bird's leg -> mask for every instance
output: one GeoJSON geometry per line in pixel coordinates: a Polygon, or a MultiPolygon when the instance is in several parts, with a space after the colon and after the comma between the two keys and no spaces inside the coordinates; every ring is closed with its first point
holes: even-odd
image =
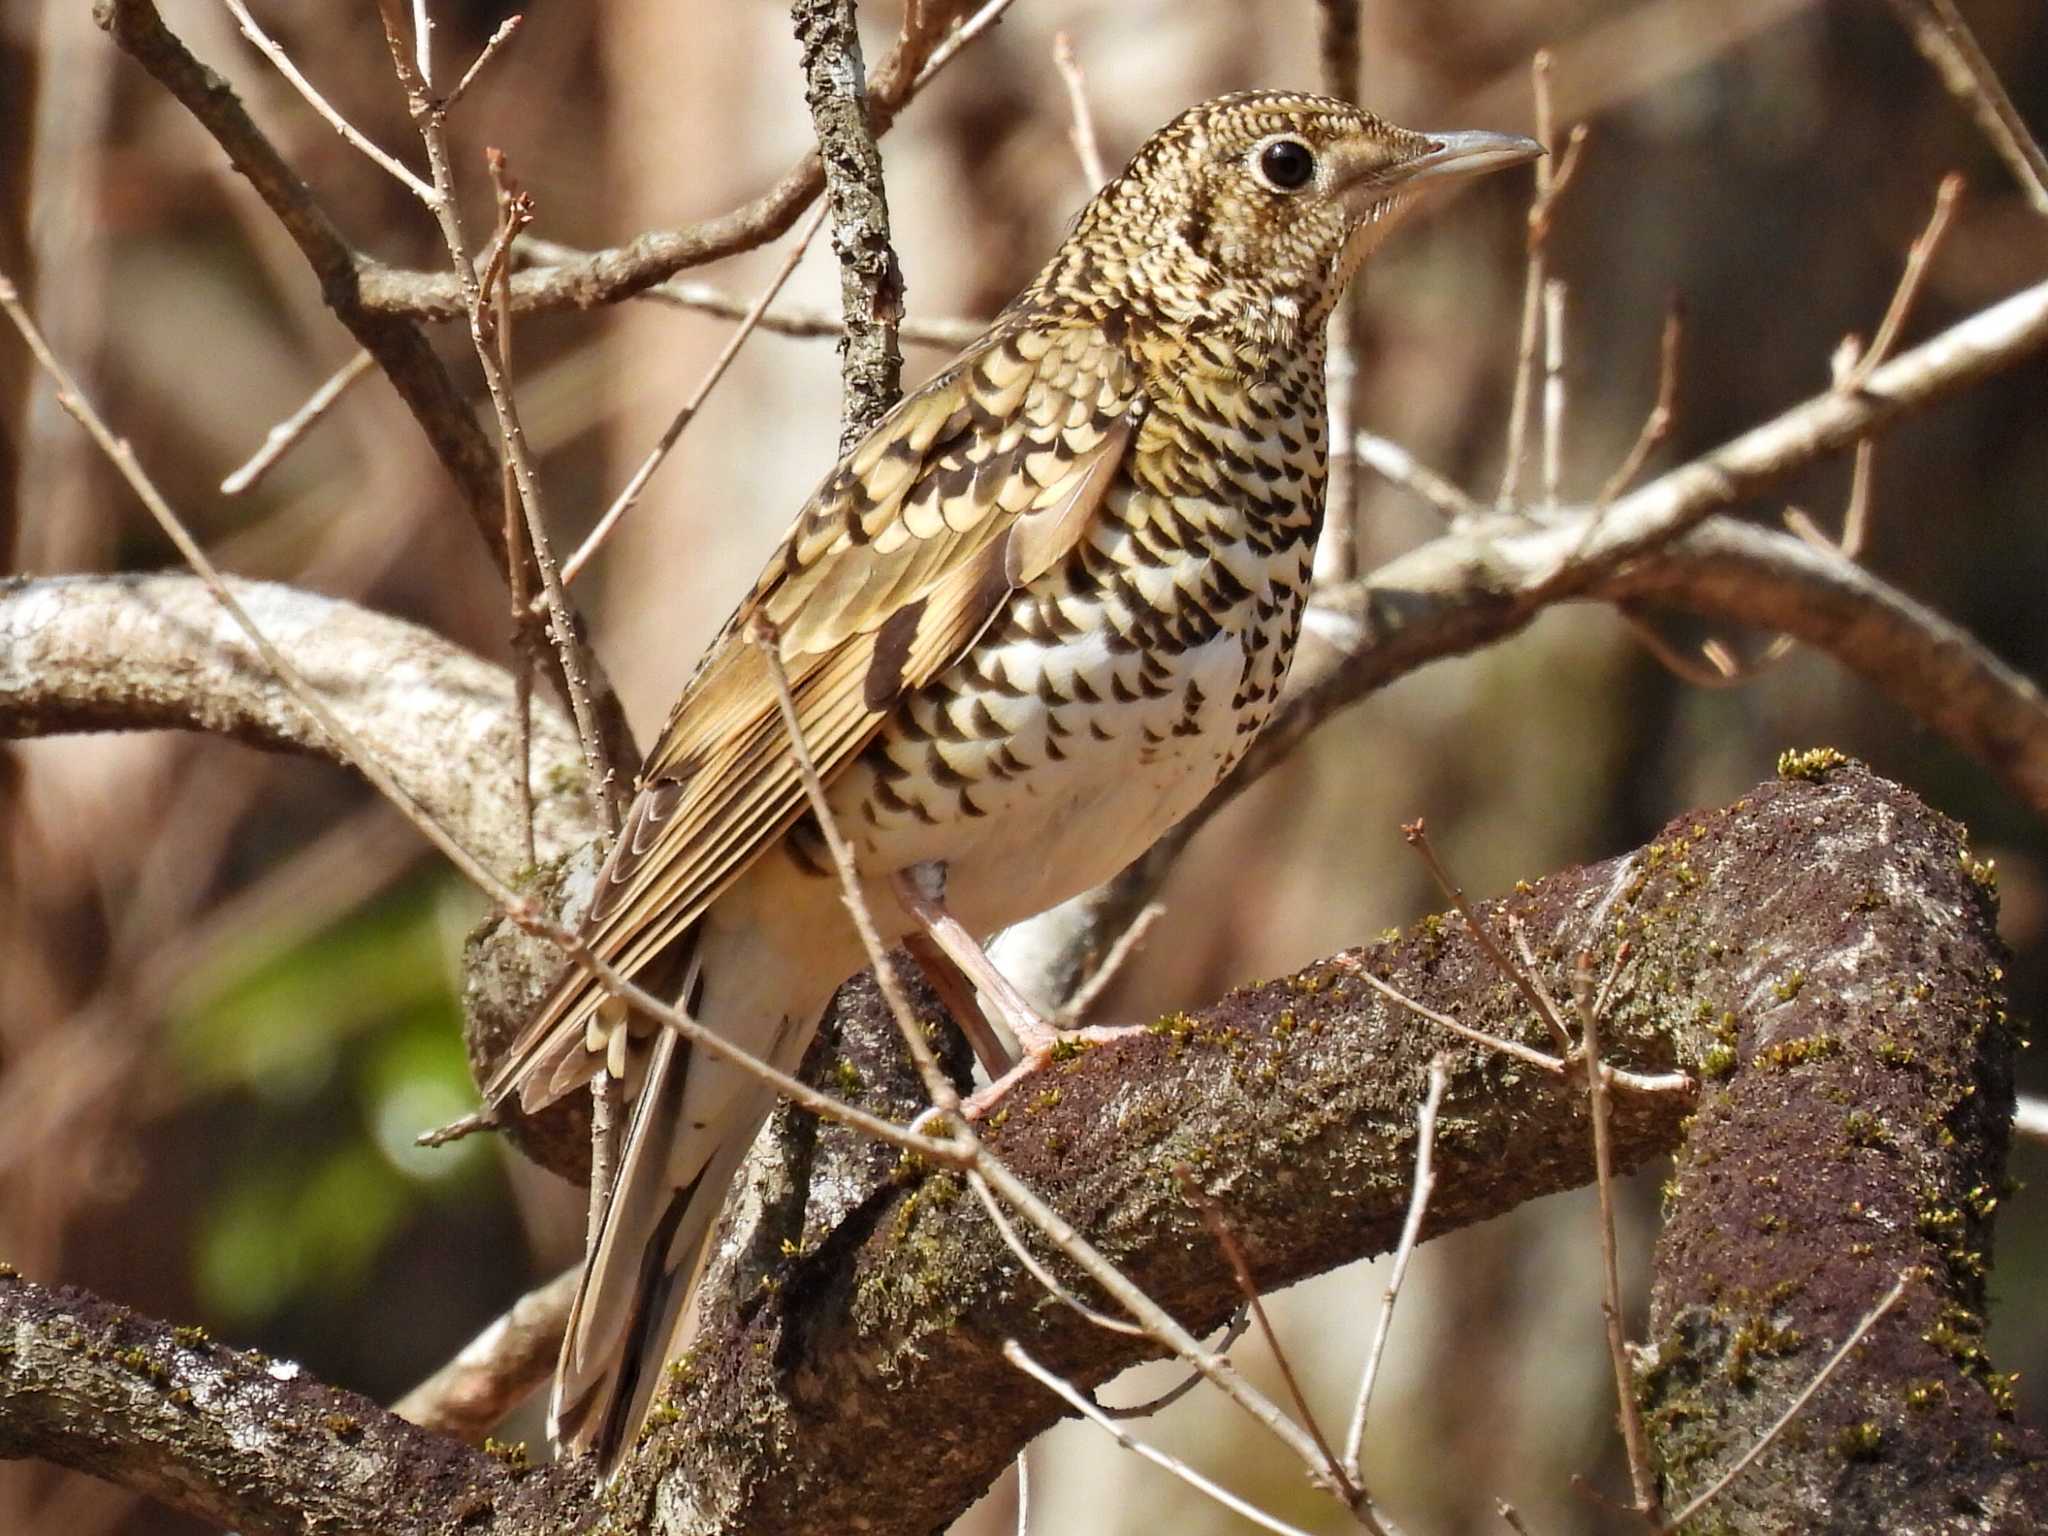
{"type": "Polygon", "coordinates": [[[975,992],[962,971],[929,936],[922,931],[909,934],[904,943],[930,984],[967,1039],[977,1059],[992,1080],[1000,1077],[1013,1066],[1012,1054],[988,1021],[975,992]]]}
{"type": "MultiPolygon", "coordinates": [[[[993,1006],[1027,1055],[1048,1052],[1057,1037],[1057,1030],[990,961],[979,943],[944,907],[946,868],[941,861],[927,861],[896,873],[890,880],[899,904],[927,938],[993,1006]]],[[[1000,1056],[1005,1069],[1010,1065],[1006,1051],[1000,1056]]],[[[982,1056],[984,1066],[990,1066],[989,1057],[982,1056]]]]}
{"type": "MultiPolygon", "coordinates": [[[[1121,1029],[1091,1028],[1064,1032],[1044,1017],[991,962],[980,945],[944,907],[945,865],[932,860],[896,873],[890,883],[905,913],[923,930],[908,941],[914,955],[920,954],[920,940],[929,944],[964,991],[976,988],[990,1000],[1018,1040],[1021,1054],[1014,1062],[995,1039],[978,1007],[954,1008],[992,1081],[965,1101],[962,1109],[970,1120],[987,1113],[1010,1089],[1049,1062],[1060,1039],[1102,1041],[1130,1032],[1132,1027],[1121,1029]],[[993,1054],[985,1053],[969,1019],[978,1020],[993,1054]]],[[[927,973],[950,1007],[955,1007],[947,984],[928,966],[927,973]]]]}

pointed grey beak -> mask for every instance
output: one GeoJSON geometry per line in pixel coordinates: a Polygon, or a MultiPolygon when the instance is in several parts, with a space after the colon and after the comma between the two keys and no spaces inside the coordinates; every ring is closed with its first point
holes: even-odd
{"type": "Polygon", "coordinates": [[[1419,183],[1438,183],[1479,175],[1533,161],[1547,153],[1543,145],[1525,136],[1485,131],[1456,131],[1426,135],[1435,147],[1423,155],[1393,170],[1388,179],[1406,188],[1419,183]]]}

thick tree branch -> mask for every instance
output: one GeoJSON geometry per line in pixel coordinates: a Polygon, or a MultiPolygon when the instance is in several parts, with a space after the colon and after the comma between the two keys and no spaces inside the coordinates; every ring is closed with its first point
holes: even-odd
{"type": "MultiPolygon", "coordinates": [[[[1482,915],[1518,914],[1560,990],[1581,948],[1604,970],[1628,941],[1605,1030],[1610,1061],[1655,1070],[1681,1063],[1734,1074],[1710,1088],[1709,1107],[1750,1072],[1783,1078],[1791,1017],[1772,987],[1803,974],[1842,1048],[1864,1063],[1933,1034],[1923,1071],[1901,1073],[1895,1090],[1948,1106],[1975,1084],[1983,1112],[1944,1120],[1967,1150],[1922,1171],[1918,1201],[1954,1204],[1999,1165],[2013,1031],[1978,1027],[1997,996],[1991,909],[1960,860],[1955,829],[1895,788],[1847,767],[1816,783],[1770,783],[1730,810],[1685,817],[1640,854],[1556,876],[1482,915]],[[1848,953],[1871,988],[1889,975],[1913,1000],[1884,1010],[1832,993],[1827,979],[1848,953]],[[1841,891],[1884,891],[1882,903],[1844,913],[1841,891]]],[[[1265,1287],[1392,1246],[1404,1216],[1415,1104],[1429,1059],[1449,1042],[1359,983],[1351,971],[1366,966],[1417,999],[1496,1033],[1540,1041],[1543,1029],[1457,921],[1430,920],[1405,938],[1233,996],[1198,1017],[1169,1018],[1150,1039],[1102,1047],[1053,1072],[990,1131],[990,1147],[1192,1327],[1216,1326],[1238,1301],[1228,1266],[1179,1192],[1173,1170],[1189,1165],[1219,1201],[1265,1287]]],[[[764,1294],[751,1314],[719,1325],[690,1357],[666,1443],[629,1473],[620,1510],[665,1533],[841,1528],[918,1532],[943,1527],[1060,1408],[1049,1397],[1024,1391],[999,1359],[1006,1336],[1085,1386],[1143,1357],[1146,1344],[1099,1331],[1044,1298],[950,1174],[874,1196],[764,1294]],[[877,1446],[882,1424],[916,1454],[892,1457],[877,1446]]],[[[1590,1177],[1582,1089],[1473,1047],[1459,1047],[1438,1141],[1438,1188],[1426,1231],[1449,1230],[1590,1177]]],[[[1677,1144],[1688,1103],[1623,1094],[1616,1103],[1616,1156],[1629,1166],[1677,1144]]],[[[1939,1266],[1915,1293],[1914,1312],[1978,1304],[1974,1281],[1939,1266]]],[[[1958,1364],[1915,1359],[1958,1396],[1980,1392],[1958,1364]]],[[[2014,1480],[2015,1504],[2048,1514],[2048,1488],[2014,1480]]],[[[1799,1161],[1805,1146],[1763,1135],[1764,1152],[1799,1161]]],[[[2029,1445],[2023,1430],[2002,1425],[2007,1444],[2029,1445]]],[[[1995,1430],[1975,1424],[1985,1456],[1995,1430]]]]}
{"type": "Polygon", "coordinates": [[[198,1329],[172,1329],[80,1292],[0,1278],[0,1458],[33,1456],[113,1481],[214,1525],[252,1536],[303,1536],[310,1531],[375,1532],[380,1536],[438,1536],[452,1529],[534,1531],[570,1529],[574,1508],[589,1507],[587,1483],[571,1467],[545,1476],[522,1476],[501,1461],[392,1415],[365,1398],[318,1383],[297,1365],[215,1345],[198,1329]]]}
{"type": "MultiPolygon", "coordinates": [[[[1952,825],[1861,769],[1812,758],[1727,810],[1685,816],[1638,854],[1549,878],[1480,915],[1516,914],[1559,989],[1581,949],[1619,970],[1603,1032],[1611,1062],[1658,1070],[1682,1062],[1708,1079],[1681,1188],[1651,1392],[1667,1477],[1692,1487],[1797,1390],[1901,1266],[1924,1266],[1902,1306],[1829,1384],[1814,1409],[1848,1438],[1781,1442],[1747,1476],[1777,1477],[1787,1458],[1825,1467],[1844,1508],[1872,1509],[1910,1470],[1917,1510],[1990,1486],[2016,1529],[2048,1520],[2041,1445],[1998,1415],[1999,1384],[1977,1346],[1988,1195],[2000,1177],[2015,1033],[2002,1019],[1993,910],[1952,825]],[[1728,1177],[1767,1224],[1706,1242],[1686,1213],[1721,1210],[1728,1177]],[[1813,1313],[1758,1333],[1735,1297],[1813,1313]],[[1808,1126],[1848,1150],[1816,1159],[1808,1126]],[[1723,1310],[1697,1300],[1712,1275],[1723,1310]],[[1735,1351],[1753,1371],[1721,1369],[1735,1351]]],[[[329,1388],[276,1381],[227,1351],[193,1350],[161,1326],[25,1285],[0,1285],[0,1450],[81,1466],[246,1530],[304,1529],[316,1499],[377,1497],[353,1517],[397,1536],[459,1522],[479,1533],[573,1532],[601,1518],[669,1533],[940,1529],[1061,1409],[1002,1363],[1005,1337],[1084,1386],[1107,1379],[1150,1346],[1092,1328],[1043,1296],[951,1173],[890,1178],[716,1324],[682,1366],[675,1419],[602,1507],[566,1472],[521,1480],[329,1388]],[[338,1445],[372,1457],[366,1477],[335,1490],[338,1445]]],[[[1403,939],[1340,957],[1055,1067],[989,1130],[992,1149],[1191,1326],[1217,1324],[1238,1300],[1230,1267],[1181,1193],[1175,1170],[1191,1167],[1223,1209],[1262,1286],[1275,1286],[1392,1245],[1403,1221],[1419,1084],[1445,1038],[1362,984],[1365,967],[1423,1003],[1500,1034],[1542,1041],[1545,1031],[1458,920],[1428,919],[1403,939]]],[[[1425,1231],[1444,1232],[1590,1177],[1581,1085],[1459,1044],[1437,1139],[1437,1192],[1425,1231]]],[[[1678,1144],[1691,1103],[1624,1092],[1615,1102],[1617,1160],[1632,1165],[1678,1144]]],[[[879,1008],[872,988],[854,988],[841,1006],[879,1008]]]]}
{"type": "MultiPolygon", "coordinates": [[[[335,758],[327,739],[262,663],[230,616],[194,576],[169,575],[20,578],[0,581],[0,739],[106,729],[176,728],[211,731],[263,747],[335,758]]],[[[345,725],[371,744],[400,783],[463,842],[499,871],[512,872],[525,863],[521,809],[512,779],[517,765],[512,680],[503,670],[416,626],[337,600],[274,584],[237,581],[231,587],[269,637],[304,670],[345,725]]],[[[536,705],[532,763],[536,848],[544,859],[555,859],[595,836],[575,735],[557,709],[536,705]]]]}

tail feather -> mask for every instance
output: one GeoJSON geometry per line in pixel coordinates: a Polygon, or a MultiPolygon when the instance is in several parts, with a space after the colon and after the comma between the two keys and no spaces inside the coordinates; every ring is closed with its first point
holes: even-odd
{"type": "Polygon", "coordinates": [[[737,1170],[774,1103],[773,1090],[756,1088],[724,1119],[718,1144],[692,1178],[679,1185],[669,1174],[683,1136],[684,1076],[690,1064],[688,1045],[665,1030],[657,1041],[631,1121],[612,1193],[572,1308],[550,1408],[550,1432],[564,1447],[596,1450],[601,1476],[608,1481],[632,1449],[661,1383],[663,1366],[682,1345],[679,1336],[705,1265],[713,1229],[737,1170]]]}

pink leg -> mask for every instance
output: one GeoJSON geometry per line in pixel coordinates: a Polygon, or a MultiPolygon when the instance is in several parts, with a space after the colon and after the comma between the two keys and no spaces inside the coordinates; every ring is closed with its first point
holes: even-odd
{"type": "Polygon", "coordinates": [[[989,999],[1017,1039],[1022,1055],[1013,1065],[1005,1052],[991,1060],[965,1018],[980,1018],[979,1008],[957,1013],[992,1081],[964,1102],[963,1111],[973,1120],[994,1107],[1009,1090],[1046,1064],[1061,1040],[1100,1042],[1136,1029],[1095,1027],[1063,1031],[1041,1014],[990,961],[979,943],[944,907],[945,870],[943,864],[929,863],[893,875],[892,888],[904,911],[923,931],[922,936],[957,969],[958,975],[989,999]]]}

